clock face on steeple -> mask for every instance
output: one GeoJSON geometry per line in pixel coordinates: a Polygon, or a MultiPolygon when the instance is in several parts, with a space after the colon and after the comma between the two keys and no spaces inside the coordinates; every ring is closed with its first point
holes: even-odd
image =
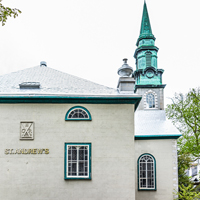
{"type": "Polygon", "coordinates": [[[152,78],[154,75],[154,71],[152,70],[147,70],[146,75],[148,78],[152,78]]]}

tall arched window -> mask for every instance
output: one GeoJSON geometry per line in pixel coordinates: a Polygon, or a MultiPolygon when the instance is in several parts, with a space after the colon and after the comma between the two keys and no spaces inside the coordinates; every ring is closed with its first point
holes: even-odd
{"type": "Polygon", "coordinates": [[[152,155],[148,154],[144,154],[140,156],[138,160],[138,190],[156,190],[156,163],[155,159],[152,155]]]}
{"type": "Polygon", "coordinates": [[[152,93],[148,93],[146,96],[147,109],[148,108],[155,108],[155,97],[152,93]]]}

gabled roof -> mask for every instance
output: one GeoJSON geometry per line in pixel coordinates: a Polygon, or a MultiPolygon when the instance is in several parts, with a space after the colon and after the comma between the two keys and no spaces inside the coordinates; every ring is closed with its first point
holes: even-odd
{"type": "Polygon", "coordinates": [[[0,94],[27,94],[31,93],[32,94],[96,94],[94,95],[103,94],[118,94],[117,89],[110,88],[99,84],[94,83],[90,81],[71,75],[62,72],[48,67],[42,66],[37,66],[35,67],[29,68],[1,76],[0,77],[0,94]],[[20,83],[22,87],[24,89],[20,89],[20,83]],[[38,87],[34,87],[37,83],[38,87]]]}
{"type": "Polygon", "coordinates": [[[0,77],[0,103],[74,103],[97,104],[135,104],[135,110],[137,107],[142,97],[133,93],[119,93],[118,90],[94,83],[90,81],[70,75],[42,65],[15,72],[1,76],[0,77]]]}

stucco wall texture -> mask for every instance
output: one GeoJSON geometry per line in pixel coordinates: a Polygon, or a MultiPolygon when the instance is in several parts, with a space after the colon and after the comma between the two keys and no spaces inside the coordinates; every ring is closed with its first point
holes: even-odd
{"type": "MultiPolygon", "coordinates": [[[[174,139],[170,139],[166,140],[136,140],[135,143],[135,167],[137,170],[137,163],[139,156],[145,153],[149,153],[149,154],[153,155],[156,161],[156,179],[157,191],[138,191],[138,187],[137,184],[135,188],[136,194],[136,200],[143,200],[148,199],[161,200],[159,199],[166,200],[173,200],[174,196],[173,192],[178,191],[178,184],[177,163],[177,147],[176,140],[174,139]]],[[[138,181],[138,177],[136,174],[135,178],[136,184],[138,181]]]]}
{"type": "MultiPolygon", "coordinates": [[[[0,173],[0,199],[5,200],[61,200],[72,199],[76,200],[80,199],[105,200],[135,200],[135,169],[134,126],[134,105],[113,105],[81,104],[77,105],[73,104],[2,104],[0,107],[0,119],[1,123],[0,134],[0,164],[1,168],[0,173]],[[92,144],[92,180],[64,180],[64,146],[65,142],[83,143],[86,142],[92,144]],[[90,111],[92,117],[92,121],[65,121],[65,115],[69,109],[74,106],[82,106],[86,108],[90,111]],[[33,140],[20,140],[20,122],[34,122],[35,135],[33,140]],[[36,148],[49,149],[49,154],[5,154],[5,149],[34,149],[36,148]]],[[[167,178],[168,174],[161,174],[167,178]]],[[[164,154],[170,159],[170,155],[164,154]]],[[[163,164],[158,163],[158,167],[163,164]]]]}

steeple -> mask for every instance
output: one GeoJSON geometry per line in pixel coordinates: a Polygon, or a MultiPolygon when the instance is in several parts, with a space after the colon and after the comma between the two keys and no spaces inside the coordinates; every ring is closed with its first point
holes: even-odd
{"type": "MultiPolygon", "coordinates": [[[[158,69],[157,64],[157,53],[159,49],[155,46],[155,38],[152,32],[150,21],[147,8],[146,2],[144,2],[142,18],[141,25],[140,34],[136,44],[137,45],[137,49],[135,50],[134,57],[136,60],[136,69],[133,74],[133,76],[135,80],[135,90],[134,88],[135,93],[146,95],[150,93],[155,97],[157,94],[158,100],[157,98],[157,103],[154,108],[163,109],[164,109],[163,96],[163,90],[165,86],[165,85],[162,84],[162,75],[164,71],[163,69],[158,69]]],[[[139,108],[147,108],[144,106],[148,104],[144,98],[142,103],[142,100],[140,104],[144,104],[139,108]]]]}
{"type": "Polygon", "coordinates": [[[136,45],[138,46],[139,41],[143,39],[151,39],[155,40],[155,38],[153,34],[152,33],[151,25],[150,22],[147,8],[146,4],[146,0],[144,3],[143,10],[143,12],[141,24],[140,35],[137,41],[137,44],[136,45]]]}

